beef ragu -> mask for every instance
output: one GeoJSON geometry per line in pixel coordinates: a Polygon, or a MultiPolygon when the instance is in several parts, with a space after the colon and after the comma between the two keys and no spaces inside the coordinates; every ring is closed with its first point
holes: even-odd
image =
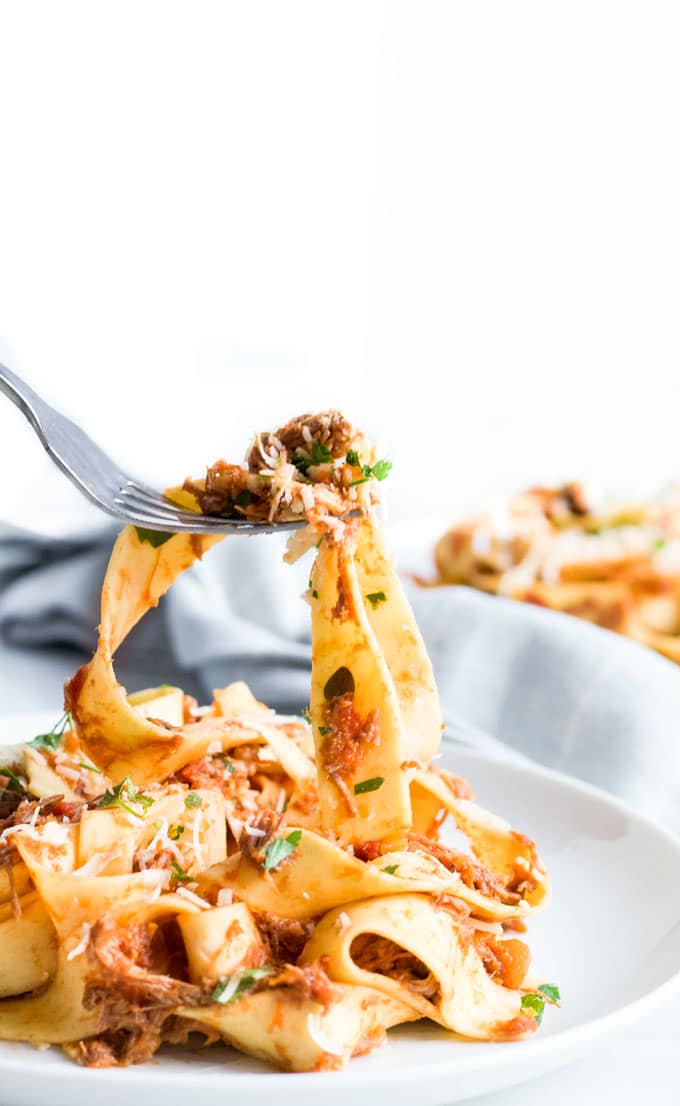
{"type": "Polygon", "coordinates": [[[323,711],[325,732],[321,752],[323,768],[340,790],[352,813],[356,814],[356,805],[348,786],[348,781],[355,776],[364,756],[367,746],[376,745],[380,740],[379,719],[377,712],[372,712],[365,718],[361,718],[354,709],[354,692],[348,691],[342,694],[334,696],[325,704],[323,711]]]}
{"type": "Polygon", "coordinates": [[[433,841],[420,835],[411,833],[408,837],[407,848],[426,852],[440,862],[446,868],[459,876],[464,885],[500,902],[517,905],[521,898],[521,894],[507,886],[501,877],[495,874],[483,865],[471,860],[467,855],[448,847],[437,841],[433,841]]]}
{"type": "MultiPolygon", "coordinates": [[[[367,438],[336,410],[302,416],[254,438],[243,466],[221,461],[166,495],[187,510],[265,521],[305,521],[292,535],[285,559],[314,556],[305,597],[311,617],[312,667],[309,706],[301,716],[279,715],[239,682],[215,690],[212,701],[200,706],[180,688],[163,686],[128,695],[115,676],[114,655],[126,632],[221,538],[205,534],[165,534],[126,526],[116,541],[103,585],[99,639],[95,654],[66,685],[68,716],[16,753],[0,781],[0,913],[0,1039],[61,1046],[77,1063],[93,1067],[136,1064],[198,1032],[207,1044],[218,1040],[287,1071],[335,1071],[382,1042],[391,1026],[431,1017],[455,1040],[520,1040],[537,1030],[544,1003],[557,1001],[557,988],[528,989],[529,946],[515,936],[549,900],[549,880],[533,843],[474,805],[468,781],[435,766],[443,723],[432,668],[402,585],[383,542],[374,507],[390,467],[367,438]],[[439,841],[440,828],[453,821],[488,867],[439,841]]],[[[550,509],[579,510],[575,494],[550,509]]]]}
{"type": "Polygon", "coordinates": [[[410,991],[431,999],[438,991],[439,983],[424,963],[413,954],[390,939],[376,934],[364,933],[353,940],[350,950],[351,957],[359,967],[387,976],[401,983],[410,991]]]}

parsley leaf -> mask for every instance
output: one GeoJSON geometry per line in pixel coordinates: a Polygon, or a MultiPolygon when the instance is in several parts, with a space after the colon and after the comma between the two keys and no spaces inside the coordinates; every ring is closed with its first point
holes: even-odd
{"type": "Polygon", "coordinates": [[[385,460],[379,460],[373,465],[372,474],[378,481],[383,481],[388,475],[392,468],[392,462],[385,460]]]}
{"type": "Polygon", "coordinates": [[[19,778],[10,768],[4,766],[0,768],[0,776],[6,777],[8,781],[4,786],[4,790],[16,792],[23,794],[26,792],[26,788],[19,778]]]}
{"type": "Polygon", "coordinates": [[[151,797],[144,794],[136,787],[131,778],[127,777],[111,790],[107,790],[99,801],[98,806],[104,808],[118,806],[134,816],[142,819],[154,801],[151,797]],[[130,804],[141,805],[143,809],[142,814],[130,804]]]}
{"type": "Polygon", "coordinates": [[[365,597],[370,603],[374,610],[378,607],[380,603],[385,602],[387,598],[384,591],[380,591],[373,593],[368,593],[365,597]]]}
{"type": "Polygon", "coordinates": [[[95,766],[86,762],[77,762],[78,766],[88,770],[89,771],[102,775],[103,773],[102,769],[95,766]]]}
{"type": "Polygon", "coordinates": [[[664,548],[667,544],[667,540],[663,537],[659,537],[653,541],[652,546],[652,551],[656,552],[664,548]]]}
{"type": "Polygon", "coordinates": [[[202,806],[202,797],[197,793],[192,791],[185,797],[185,807],[192,809],[202,806]]]}
{"type": "Polygon", "coordinates": [[[377,790],[382,786],[385,781],[384,777],[378,776],[364,780],[354,785],[354,794],[362,794],[372,792],[377,790]]]}
{"type": "Polygon", "coordinates": [[[300,843],[303,832],[299,829],[293,831],[284,838],[275,838],[266,848],[263,867],[266,872],[275,869],[279,864],[296,850],[300,843]]]}
{"type": "Polygon", "coordinates": [[[44,750],[55,751],[60,745],[63,734],[66,730],[72,728],[72,720],[69,712],[65,712],[51,730],[47,733],[39,734],[28,743],[31,747],[37,750],[44,750]]]}
{"type": "Polygon", "coordinates": [[[272,968],[257,968],[253,969],[247,969],[237,975],[238,983],[236,988],[227,990],[234,977],[223,977],[216,986],[212,994],[212,1001],[225,1005],[235,1001],[247,991],[251,989],[258,980],[272,973],[272,968]]]}
{"type": "Polygon", "coordinates": [[[522,995],[521,1006],[522,1011],[528,1011],[533,1015],[538,1024],[541,1023],[546,1003],[559,1004],[560,995],[559,986],[550,984],[543,984],[539,986],[537,993],[533,992],[522,995]]]}
{"type": "Polygon", "coordinates": [[[293,457],[292,462],[301,473],[305,474],[310,467],[331,462],[333,459],[331,450],[325,445],[316,441],[312,445],[311,453],[309,458],[303,457],[293,457]]]}
{"type": "Polygon", "coordinates": [[[362,466],[362,476],[354,481],[349,482],[347,486],[351,487],[362,484],[366,482],[373,477],[379,481],[385,480],[392,468],[392,463],[387,460],[379,460],[373,466],[365,465],[362,466]]]}
{"type": "Polygon", "coordinates": [[[183,883],[192,881],[192,877],[188,875],[184,869],[173,859],[171,863],[172,874],[171,879],[177,882],[183,883]]]}
{"type": "Polygon", "coordinates": [[[303,707],[300,713],[303,719],[309,724],[311,724],[311,715],[308,707],[303,707]]]}
{"type": "Polygon", "coordinates": [[[330,727],[328,726],[319,726],[318,729],[320,736],[326,736],[330,731],[330,727]]]}
{"type": "Polygon", "coordinates": [[[180,824],[172,823],[168,828],[168,837],[173,841],[178,841],[179,839],[185,831],[185,826],[180,824]]]}
{"type": "Polygon", "coordinates": [[[140,542],[146,542],[156,549],[176,535],[171,532],[162,532],[141,527],[134,527],[140,542]]]}
{"type": "Polygon", "coordinates": [[[539,985],[538,991],[543,995],[545,995],[548,1000],[553,1003],[559,1003],[560,999],[560,990],[558,985],[546,984],[539,985]]]}
{"type": "Polygon", "coordinates": [[[346,459],[346,463],[354,467],[359,467],[361,463],[359,455],[357,451],[353,449],[347,450],[346,459]]]}
{"type": "Polygon", "coordinates": [[[227,754],[221,753],[217,755],[217,759],[222,760],[225,768],[230,774],[234,774],[237,771],[235,766],[227,754]]]}
{"type": "Polygon", "coordinates": [[[253,499],[253,495],[248,489],[244,489],[238,493],[233,502],[235,506],[242,508],[246,508],[251,505],[253,499]]]}
{"type": "Polygon", "coordinates": [[[545,998],[539,994],[535,993],[527,993],[522,996],[521,1003],[521,1011],[531,1012],[539,1026],[542,1020],[545,1004],[545,998]]]}
{"type": "Polygon", "coordinates": [[[388,874],[393,875],[398,871],[399,864],[391,864],[380,870],[388,874]]]}

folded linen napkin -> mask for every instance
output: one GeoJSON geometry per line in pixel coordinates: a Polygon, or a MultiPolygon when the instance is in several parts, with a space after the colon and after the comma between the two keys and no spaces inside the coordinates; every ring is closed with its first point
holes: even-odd
{"type": "MultiPolygon", "coordinates": [[[[608,789],[667,825],[680,829],[680,669],[635,643],[565,615],[456,587],[425,589],[406,584],[433,663],[449,733],[466,743],[492,750],[510,750],[608,789]]],[[[180,577],[156,610],[150,612],[123,645],[116,659],[116,673],[129,690],[162,682],[176,683],[203,700],[217,687],[237,679],[247,680],[257,697],[285,712],[298,711],[308,701],[310,660],[308,607],[298,598],[307,586],[309,558],[291,567],[283,563],[284,538],[278,535],[267,538],[233,538],[210,550],[204,561],[180,577]]],[[[115,531],[110,529],[60,541],[5,528],[0,533],[0,702],[7,708],[56,706],[57,685],[45,681],[45,663],[51,656],[60,675],[82,663],[95,647],[99,592],[115,531]],[[51,701],[40,697],[33,674],[38,670],[51,701]],[[18,677],[17,658],[25,678],[18,677]]]]}

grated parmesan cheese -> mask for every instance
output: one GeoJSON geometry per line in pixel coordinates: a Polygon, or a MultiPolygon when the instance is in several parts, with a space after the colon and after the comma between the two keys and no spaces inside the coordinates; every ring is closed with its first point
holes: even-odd
{"type": "Polygon", "coordinates": [[[86,949],[90,939],[91,927],[87,922],[84,922],[82,926],[82,935],[80,940],[77,945],[72,948],[66,955],[66,959],[70,961],[81,955],[86,949]]]}
{"type": "Polygon", "coordinates": [[[175,894],[189,902],[190,902],[204,910],[207,909],[211,909],[211,905],[205,900],[187,888],[182,886],[181,886],[176,889],[175,894]]]}

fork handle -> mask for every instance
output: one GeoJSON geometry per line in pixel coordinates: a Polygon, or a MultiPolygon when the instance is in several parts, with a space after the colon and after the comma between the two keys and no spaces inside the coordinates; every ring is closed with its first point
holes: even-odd
{"type": "Polygon", "coordinates": [[[0,362],[0,392],[4,393],[19,409],[29,421],[44,443],[44,435],[37,409],[45,404],[30,386],[4,365],[0,362]]]}

